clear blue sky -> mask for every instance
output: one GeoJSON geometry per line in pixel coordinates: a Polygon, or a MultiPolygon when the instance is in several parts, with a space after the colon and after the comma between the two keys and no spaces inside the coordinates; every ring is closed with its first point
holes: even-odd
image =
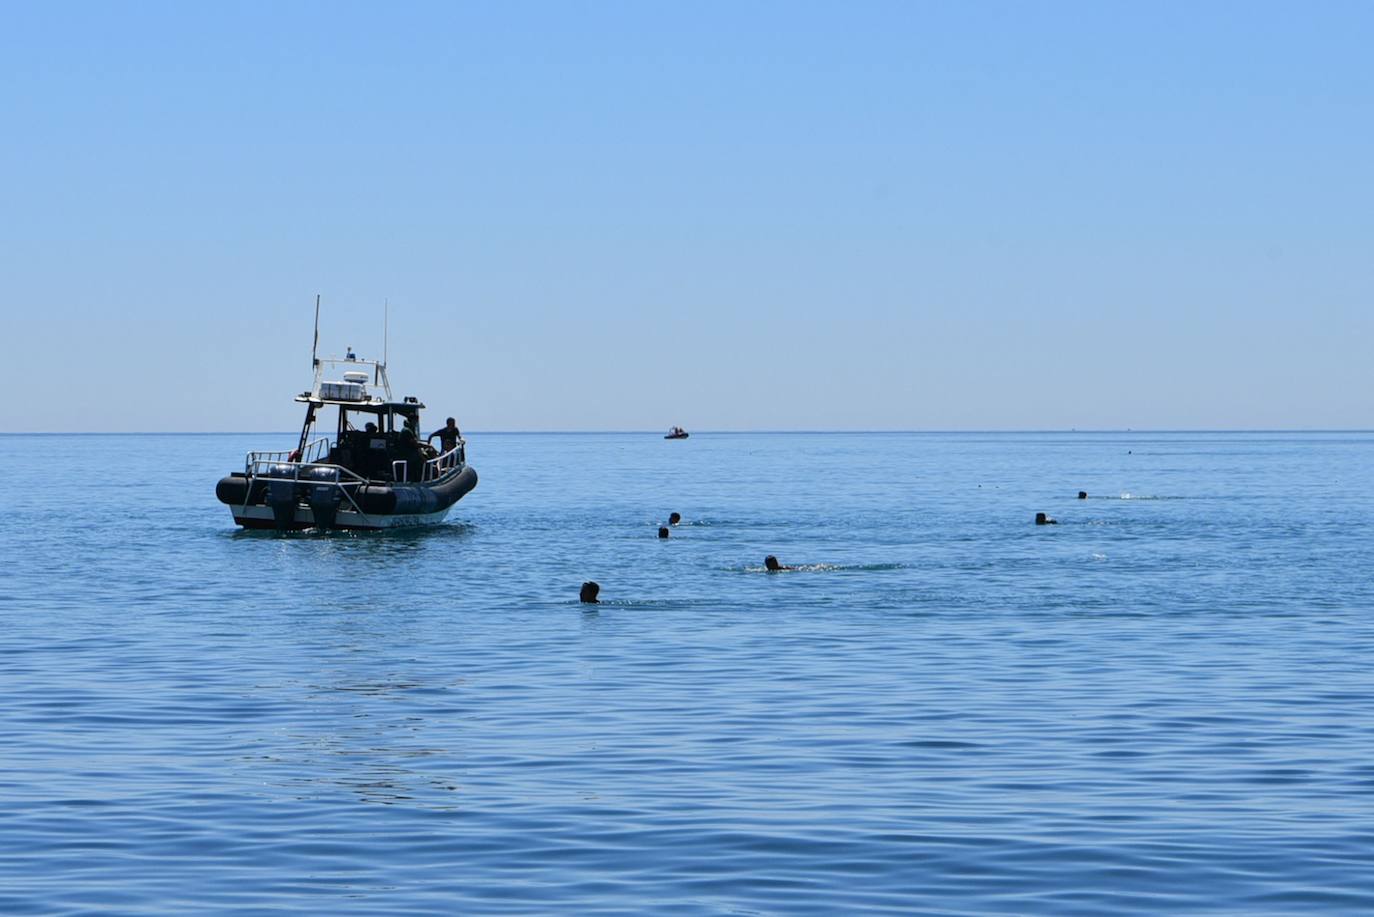
{"type": "Polygon", "coordinates": [[[5,3],[0,41],[0,308],[15,387],[0,412],[4,430],[265,430],[297,425],[292,395],[308,385],[313,296],[324,294],[324,349],[380,350],[382,301],[390,299],[392,379],[468,429],[937,429],[1374,427],[1374,66],[1374,3],[911,3],[5,3]]]}

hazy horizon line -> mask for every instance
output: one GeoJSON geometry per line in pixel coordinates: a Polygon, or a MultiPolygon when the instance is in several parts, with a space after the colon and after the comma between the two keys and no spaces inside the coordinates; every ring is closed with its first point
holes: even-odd
{"type": "MultiPolygon", "coordinates": [[[[1374,428],[1332,428],[1300,427],[1250,428],[1211,428],[1207,427],[1149,428],[1112,427],[1108,428],[1004,428],[930,429],[811,429],[699,430],[695,435],[864,435],[1054,434],[1058,435],[1087,434],[1267,434],[1275,433],[1298,434],[1361,434],[1374,433],[1374,428]]],[[[126,431],[0,431],[0,436],[290,436],[299,434],[299,430],[189,431],[161,431],[130,430],[126,431]]],[[[619,430],[475,430],[470,435],[664,435],[659,430],[623,429],[619,430]]]]}

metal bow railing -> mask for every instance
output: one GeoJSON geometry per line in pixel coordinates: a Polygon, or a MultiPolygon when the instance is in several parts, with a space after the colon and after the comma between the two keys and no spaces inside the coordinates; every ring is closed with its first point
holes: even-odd
{"type": "Polygon", "coordinates": [[[454,471],[462,468],[465,464],[465,440],[461,439],[453,449],[425,462],[422,472],[422,481],[428,481],[437,480],[446,476],[454,471]]]}

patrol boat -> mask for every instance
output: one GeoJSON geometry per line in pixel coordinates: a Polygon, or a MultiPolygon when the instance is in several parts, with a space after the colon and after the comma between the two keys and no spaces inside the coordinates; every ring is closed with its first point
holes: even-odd
{"type": "Polygon", "coordinates": [[[349,348],[344,357],[313,358],[314,387],[294,398],[306,406],[305,420],[295,450],[248,452],[243,472],[234,472],[218,481],[215,496],[229,507],[237,524],[246,528],[287,530],[320,529],[376,530],[404,526],[433,525],[442,522],[454,504],[477,485],[477,472],[466,463],[465,440],[460,437],[452,448],[439,453],[421,438],[420,413],[426,406],[413,396],[393,399],[385,362],[360,359],[349,348]],[[337,408],[331,437],[326,422],[337,408]]]}

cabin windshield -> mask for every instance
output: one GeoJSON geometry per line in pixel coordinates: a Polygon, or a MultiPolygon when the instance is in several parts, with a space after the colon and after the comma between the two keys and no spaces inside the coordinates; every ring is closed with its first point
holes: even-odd
{"type": "Polygon", "coordinates": [[[365,405],[327,404],[310,406],[302,441],[324,438],[320,463],[340,466],[362,477],[374,480],[421,480],[424,463],[438,454],[424,440],[420,427],[419,403],[370,403],[365,405]]]}

